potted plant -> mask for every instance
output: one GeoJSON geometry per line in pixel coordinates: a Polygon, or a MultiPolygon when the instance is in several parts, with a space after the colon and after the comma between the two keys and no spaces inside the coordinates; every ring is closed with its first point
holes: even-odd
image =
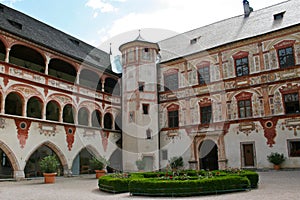
{"type": "Polygon", "coordinates": [[[97,180],[100,177],[105,175],[106,173],[107,172],[103,169],[108,165],[109,165],[109,163],[105,158],[101,157],[98,158],[94,157],[90,160],[90,165],[91,169],[95,171],[97,180]]]}
{"type": "Polygon", "coordinates": [[[169,160],[169,164],[172,170],[172,171],[176,171],[178,170],[184,166],[183,158],[181,156],[179,157],[173,157],[169,160]]]}
{"type": "Polygon", "coordinates": [[[136,162],[135,162],[137,167],[139,171],[143,171],[144,170],[146,165],[145,160],[144,158],[141,159],[136,160],[136,162]]]}
{"type": "Polygon", "coordinates": [[[274,167],[275,170],[279,170],[280,169],[280,165],[284,162],[286,158],[285,159],[284,155],[276,152],[274,153],[272,152],[271,154],[267,156],[269,162],[273,163],[274,167]]]}
{"type": "Polygon", "coordinates": [[[57,171],[59,166],[59,162],[56,157],[57,156],[51,155],[44,157],[39,163],[42,173],[43,171],[44,181],[46,183],[54,183],[55,181],[55,176],[57,175],[57,171]]]}

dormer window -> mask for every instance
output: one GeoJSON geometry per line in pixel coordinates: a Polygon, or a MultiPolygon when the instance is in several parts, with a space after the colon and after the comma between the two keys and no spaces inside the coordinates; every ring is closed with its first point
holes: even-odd
{"type": "Polygon", "coordinates": [[[193,38],[195,39],[190,40],[190,44],[196,44],[197,42],[197,38],[193,38]]]}
{"type": "Polygon", "coordinates": [[[14,27],[18,29],[22,30],[22,24],[19,23],[12,20],[8,20],[9,23],[14,27]]]}
{"type": "Polygon", "coordinates": [[[272,15],[274,16],[274,20],[279,20],[283,18],[285,11],[283,12],[272,15]]]}

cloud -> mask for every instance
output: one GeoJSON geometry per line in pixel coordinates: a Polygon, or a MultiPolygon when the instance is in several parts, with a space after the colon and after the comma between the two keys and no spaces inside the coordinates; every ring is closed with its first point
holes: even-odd
{"type": "Polygon", "coordinates": [[[0,3],[7,4],[5,5],[13,6],[13,4],[16,4],[14,3],[19,2],[23,0],[0,0],[0,3]]]}
{"type": "MultiPolygon", "coordinates": [[[[231,17],[238,14],[242,14],[243,12],[242,4],[240,4],[236,7],[232,8],[230,4],[222,6],[215,6],[215,2],[205,1],[207,2],[188,0],[184,1],[180,0],[154,0],[154,2],[150,2],[157,4],[156,9],[152,9],[148,11],[141,12],[137,11],[132,12],[120,18],[115,20],[110,28],[106,34],[111,37],[130,30],[146,28],[157,28],[166,29],[177,32],[181,33],[216,21],[224,19],[224,13],[227,9],[227,17],[231,17]],[[217,13],[223,13],[223,16],[221,16],[217,13]]],[[[227,0],[230,1],[237,1],[235,0],[227,0]]]]}
{"type": "MultiPolygon", "coordinates": [[[[99,10],[103,13],[114,12],[118,10],[118,8],[116,8],[110,3],[104,0],[88,0],[88,1],[85,5],[92,8],[94,10],[99,10]]],[[[125,0],[120,0],[123,1],[125,0]]]]}

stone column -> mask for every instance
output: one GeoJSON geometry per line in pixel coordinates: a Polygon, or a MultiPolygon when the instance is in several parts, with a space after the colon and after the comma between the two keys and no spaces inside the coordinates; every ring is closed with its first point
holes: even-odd
{"type": "Polygon", "coordinates": [[[45,72],[44,72],[47,76],[48,74],[48,70],[50,61],[50,57],[48,56],[46,56],[45,65],[45,72]]]}
{"type": "Polygon", "coordinates": [[[8,48],[6,50],[5,62],[9,63],[9,59],[10,51],[12,49],[8,48]]]}
{"type": "Polygon", "coordinates": [[[227,161],[225,151],[224,135],[225,134],[220,134],[218,140],[219,150],[218,154],[219,160],[218,158],[219,168],[221,170],[223,170],[227,168],[227,161]]]}
{"type": "Polygon", "coordinates": [[[25,178],[25,174],[23,170],[18,170],[14,171],[14,179],[18,181],[26,179],[25,178]]]}

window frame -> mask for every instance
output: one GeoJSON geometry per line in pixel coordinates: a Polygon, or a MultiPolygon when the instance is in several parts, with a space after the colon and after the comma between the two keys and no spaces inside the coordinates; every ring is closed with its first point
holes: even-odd
{"type": "Polygon", "coordinates": [[[282,69],[291,67],[295,66],[295,62],[294,49],[292,46],[287,46],[289,47],[285,47],[283,48],[277,49],[277,53],[279,65],[279,69],[280,68],[282,69]],[[289,49],[292,52],[289,54],[287,54],[287,50],[289,49]],[[284,55],[280,55],[282,51],[284,51],[284,55]],[[285,60],[283,64],[282,61],[285,59],[286,59],[286,62],[285,60]]]}
{"type": "Polygon", "coordinates": [[[296,62],[295,52],[294,45],[296,41],[294,40],[284,40],[274,45],[274,49],[275,48],[277,53],[278,65],[280,69],[283,69],[295,66],[296,62]],[[280,51],[283,50],[285,50],[285,53],[287,49],[288,49],[290,48],[292,53],[290,54],[289,54],[292,58],[289,58],[290,61],[290,59],[293,61],[291,62],[286,62],[283,64],[281,64],[281,58],[282,57],[286,58],[288,56],[286,55],[280,55],[280,51]]]}
{"type": "Polygon", "coordinates": [[[205,85],[210,83],[211,82],[210,69],[210,62],[207,62],[205,61],[201,63],[197,66],[197,76],[199,85],[205,85]],[[199,71],[204,70],[201,72],[199,71]],[[204,71],[205,70],[207,71],[204,71]]]}
{"type": "Polygon", "coordinates": [[[167,109],[168,111],[167,115],[168,113],[168,128],[174,129],[179,128],[179,106],[174,104],[170,105],[167,109]]]}
{"type": "Polygon", "coordinates": [[[290,139],[292,140],[287,140],[288,150],[288,156],[291,157],[296,157],[294,158],[300,157],[300,145],[300,139],[290,139]],[[295,142],[299,143],[299,145],[298,143],[299,149],[298,147],[295,151],[295,154],[292,150],[292,144],[290,143],[297,143],[295,142]]]}
{"type": "MultiPolygon", "coordinates": [[[[287,93],[283,94],[283,103],[285,111],[285,114],[294,114],[299,113],[300,111],[300,106],[299,97],[299,93],[297,92],[290,92],[292,93],[287,93]],[[287,103],[292,103],[290,104],[294,103],[292,104],[297,104],[298,108],[298,110],[297,108],[298,112],[296,111],[292,112],[287,112],[288,108],[287,110],[287,103]],[[296,95],[297,99],[297,101],[286,102],[286,96],[288,96],[289,95],[296,95]]],[[[294,105],[293,106],[294,108],[294,105]]]]}
{"type": "Polygon", "coordinates": [[[179,88],[179,79],[178,70],[176,69],[171,69],[164,73],[164,90],[167,91],[171,91],[178,90],[179,88]]]}
{"type": "Polygon", "coordinates": [[[144,115],[149,115],[149,109],[150,105],[148,104],[144,104],[143,102],[142,106],[142,110],[144,115]]]}
{"type": "Polygon", "coordinates": [[[253,117],[252,102],[252,95],[254,94],[247,92],[241,92],[240,94],[236,95],[237,104],[238,112],[238,117],[240,118],[244,118],[242,119],[246,118],[253,117]],[[241,114],[241,109],[242,107],[240,106],[240,102],[243,102],[241,101],[245,102],[249,102],[249,106],[243,106],[243,108],[246,108],[244,113],[246,114],[242,117],[241,114]],[[247,107],[249,107],[250,115],[247,115],[247,107]]]}
{"type": "Polygon", "coordinates": [[[212,121],[212,105],[210,104],[211,105],[200,106],[200,120],[201,124],[210,124],[212,121]],[[205,115],[206,114],[210,116],[208,121],[208,117],[205,117],[206,120],[205,121],[203,115],[205,115]],[[209,110],[207,112],[206,109],[209,108],[210,108],[210,113],[209,110]]]}

